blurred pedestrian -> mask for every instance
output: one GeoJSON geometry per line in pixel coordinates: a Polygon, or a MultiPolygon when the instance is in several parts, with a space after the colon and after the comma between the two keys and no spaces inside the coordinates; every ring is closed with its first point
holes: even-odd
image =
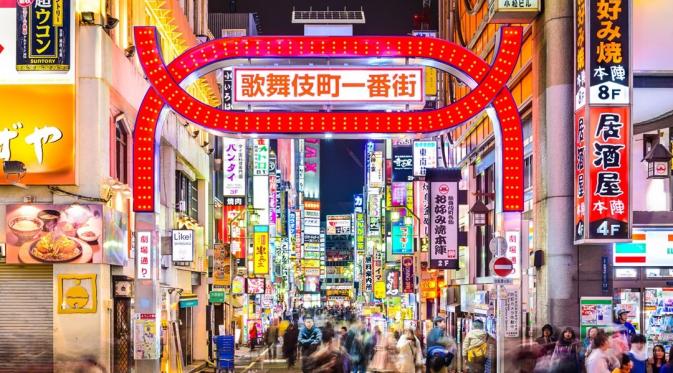
{"type": "Polygon", "coordinates": [[[397,360],[397,352],[396,341],[392,332],[388,332],[386,335],[379,338],[375,347],[374,355],[370,365],[368,367],[370,371],[382,373],[389,372],[396,372],[397,368],[395,364],[397,360]]]}
{"type": "Polygon", "coordinates": [[[279,330],[277,325],[277,321],[274,319],[271,324],[268,328],[265,334],[265,342],[268,349],[268,359],[277,359],[277,351],[276,345],[278,341],[279,330]]]}
{"type": "Polygon", "coordinates": [[[633,363],[633,366],[631,370],[634,373],[647,373],[647,366],[648,356],[646,346],[646,339],[642,334],[637,334],[632,337],[631,342],[631,348],[628,355],[633,363]]]}
{"type": "Polygon", "coordinates": [[[283,353],[288,363],[288,368],[294,367],[296,361],[297,353],[298,330],[294,323],[290,323],[283,337],[283,353]]]}
{"type": "Polygon", "coordinates": [[[335,335],[334,328],[326,327],[322,336],[323,344],[320,348],[304,361],[302,368],[303,373],[349,373],[351,370],[349,357],[345,350],[341,346],[335,335]]]}
{"type": "Polygon", "coordinates": [[[648,361],[648,373],[658,373],[663,365],[664,366],[666,362],[665,357],[665,350],[664,345],[658,344],[653,347],[652,356],[648,361]]]}
{"type": "Polygon", "coordinates": [[[482,320],[473,320],[472,324],[472,328],[465,337],[462,347],[462,353],[468,373],[483,373],[485,369],[485,366],[488,349],[488,334],[483,330],[484,326],[482,320]]]}
{"type": "Polygon", "coordinates": [[[420,343],[417,343],[417,340],[412,329],[407,329],[401,336],[396,345],[398,352],[398,362],[397,366],[400,373],[416,373],[417,367],[422,366],[422,353],[420,350],[420,343]]]}
{"type": "Polygon", "coordinates": [[[583,341],[583,345],[582,349],[580,353],[580,360],[582,367],[586,367],[586,359],[590,354],[593,347],[593,340],[595,336],[599,330],[597,327],[591,327],[585,332],[587,333],[585,338],[583,341]]]}
{"type": "Polygon", "coordinates": [[[249,332],[249,337],[250,351],[253,351],[255,346],[257,342],[258,334],[256,323],[253,323],[253,324],[249,332]]]}
{"type": "Polygon", "coordinates": [[[542,355],[550,355],[553,351],[556,342],[556,338],[554,335],[554,331],[553,327],[549,324],[545,324],[542,328],[542,335],[535,340],[541,347],[541,351],[542,355]]]}
{"type": "Polygon", "coordinates": [[[563,331],[554,348],[551,359],[552,369],[553,373],[572,373],[580,371],[580,364],[579,353],[580,347],[573,329],[567,326],[563,331]]]}
{"type": "Polygon", "coordinates": [[[630,373],[632,370],[633,364],[628,354],[623,354],[621,358],[621,360],[620,367],[613,370],[612,373],[630,373]]]}
{"type": "Polygon", "coordinates": [[[314,326],[313,319],[309,317],[305,317],[304,322],[304,326],[301,330],[298,337],[298,342],[301,347],[302,361],[302,368],[303,370],[304,364],[309,357],[313,353],[317,350],[321,343],[322,339],[322,334],[319,328],[314,326]]]}
{"type": "Polygon", "coordinates": [[[586,368],[588,373],[610,373],[610,358],[608,351],[610,347],[608,337],[605,333],[600,332],[594,337],[592,353],[588,357],[586,363],[586,368]]]}
{"type": "Polygon", "coordinates": [[[340,330],[341,330],[340,335],[339,341],[340,341],[342,347],[345,347],[347,335],[348,333],[348,329],[346,326],[342,326],[340,330]]]}

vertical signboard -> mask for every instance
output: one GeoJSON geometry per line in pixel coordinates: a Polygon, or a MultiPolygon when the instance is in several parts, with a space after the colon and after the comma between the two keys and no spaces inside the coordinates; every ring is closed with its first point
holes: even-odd
{"type": "Polygon", "coordinates": [[[265,176],[269,174],[269,139],[253,139],[254,144],[253,149],[253,176],[265,176]]]}
{"type": "MultiPolygon", "coordinates": [[[[422,181],[414,181],[414,214],[419,217],[420,223],[417,229],[416,235],[422,238],[426,238],[430,236],[429,225],[430,227],[430,215],[429,192],[429,183],[422,181]]],[[[425,251],[423,245],[421,245],[422,251],[425,251]]]]}
{"type": "Polygon", "coordinates": [[[415,141],[413,144],[413,176],[419,176],[421,177],[426,175],[426,169],[437,167],[437,142],[433,140],[431,141],[415,141]]]}
{"type": "Polygon", "coordinates": [[[586,185],[588,189],[588,224],[587,239],[626,239],[630,237],[629,221],[630,217],[629,194],[630,129],[629,108],[624,106],[621,107],[590,107],[587,151],[588,181],[586,185]]]}
{"type": "Polygon", "coordinates": [[[222,97],[222,109],[227,110],[232,110],[233,98],[232,96],[233,94],[232,88],[233,84],[233,73],[230,67],[223,69],[222,97]]]}
{"type": "Polygon", "coordinates": [[[320,139],[304,139],[304,167],[303,171],[304,177],[304,186],[303,190],[305,199],[320,199],[320,139]]]}
{"type": "Polygon", "coordinates": [[[71,4],[69,0],[55,0],[45,1],[38,0],[34,1],[16,1],[17,22],[16,26],[17,30],[16,45],[16,71],[70,71],[70,40],[71,4]]]}
{"type": "Polygon", "coordinates": [[[403,256],[401,260],[402,280],[402,293],[409,294],[415,293],[414,278],[414,256],[403,256]]]}
{"type": "Polygon", "coordinates": [[[574,123],[575,149],[574,153],[575,175],[574,185],[575,199],[574,238],[577,243],[592,241],[611,242],[630,238],[630,146],[631,126],[630,115],[631,75],[629,45],[629,0],[577,0],[575,10],[575,104],[574,123]]]}
{"type": "Polygon", "coordinates": [[[137,261],[136,266],[137,270],[136,279],[152,279],[152,262],[151,258],[152,236],[152,231],[136,231],[136,243],[137,251],[136,255],[137,261]]]}
{"type": "Polygon", "coordinates": [[[519,278],[521,274],[521,266],[520,262],[521,254],[521,233],[518,231],[505,231],[505,240],[507,246],[505,256],[511,261],[513,269],[511,273],[506,277],[511,278],[519,278]]]}
{"type": "Polygon", "coordinates": [[[254,254],[253,259],[254,263],[253,268],[254,275],[263,275],[269,273],[269,230],[267,225],[256,225],[254,228],[254,254]]]}
{"type": "Polygon", "coordinates": [[[517,286],[505,286],[503,289],[504,297],[502,305],[504,312],[504,323],[505,337],[516,338],[514,337],[519,337],[521,326],[521,315],[520,311],[521,307],[520,290],[517,286]]]}
{"type": "Polygon", "coordinates": [[[400,140],[393,140],[392,149],[392,182],[404,182],[413,181],[413,148],[411,139],[402,139],[400,140]]]}
{"type": "Polygon", "coordinates": [[[213,268],[213,285],[222,287],[225,286],[231,286],[232,268],[232,260],[230,248],[230,244],[215,244],[213,250],[213,261],[214,259],[213,268]]]}
{"type": "Polygon", "coordinates": [[[376,150],[371,153],[371,156],[369,162],[369,175],[368,179],[370,188],[371,187],[379,188],[383,186],[384,180],[384,164],[383,151],[376,150]]]}
{"type": "Polygon", "coordinates": [[[372,256],[366,256],[365,258],[364,269],[364,282],[365,286],[364,286],[366,294],[367,293],[371,293],[373,290],[373,260],[372,256]]]}
{"type": "Polygon", "coordinates": [[[430,169],[427,176],[430,182],[430,256],[429,267],[432,269],[458,269],[458,245],[457,241],[458,229],[457,213],[458,211],[458,182],[460,178],[460,171],[452,169],[430,169]]]}
{"type": "Polygon", "coordinates": [[[392,231],[391,235],[392,243],[392,254],[396,255],[413,254],[413,224],[408,225],[403,223],[393,223],[392,226],[392,231]]]}
{"type": "Polygon", "coordinates": [[[246,139],[238,139],[222,138],[224,153],[223,151],[222,167],[224,178],[224,187],[223,196],[245,196],[246,170],[246,139]]]}
{"type": "Polygon", "coordinates": [[[400,294],[399,286],[399,282],[400,272],[396,270],[388,270],[385,274],[386,291],[386,295],[391,296],[396,296],[400,294]]]}

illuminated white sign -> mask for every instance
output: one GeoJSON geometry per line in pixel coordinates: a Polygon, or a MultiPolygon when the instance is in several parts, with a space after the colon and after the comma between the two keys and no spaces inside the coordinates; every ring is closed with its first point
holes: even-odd
{"type": "Polygon", "coordinates": [[[433,168],[437,167],[437,141],[415,141],[413,144],[413,176],[425,176],[426,170],[428,168],[433,168]]]}
{"type": "Polygon", "coordinates": [[[194,237],[193,230],[172,230],[172,257],[173,261],[180,262],[184,261],[189,262],[193,261],[194,237]]]}
{"type": "Polygon", "coordinates": [[[224,152],[222,160],[223,164],[224,182],[224,196],[245,196],[246,169],[246,161],[245,157],[246,151],[246,139],[234,139],[222,138],[224,152]]]}
{"type": "Polygon", "coordinates": [[[151,260],[152,232],[148,231],[136,231],[136,244],[137,250],[136,254],[137,262],[137,270],[136,279],[152,279],[152,264],[151,260]]]}
{"type": "Polygon", "coordinates": [[[424,72],[423,67],[414,66],[410,67],[331,67],[251,68],[234,68],[234,103],[328,103],[332,104],[369,102],[422,104],[424,100],[424,72]]]}

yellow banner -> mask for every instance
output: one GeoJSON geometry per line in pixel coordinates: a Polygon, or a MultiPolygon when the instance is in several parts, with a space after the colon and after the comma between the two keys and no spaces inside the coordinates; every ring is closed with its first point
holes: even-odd
{"type": "Polygon", "coordinates": [[[376,281],[374,285],[374,297],[378,299],[384,299],[386,296],[386,285],[384,281],[376,281]]]}
{"type": "Polygon", "coordinates": [[[425,67],[425,96],[437,96],[437,69],[430,67],[425,67]]]}
{"type": "Polygon", "coordinates": [[[75,85],[0,85],[0,160],[9,161],[0,170],[0,184],[22,183],[28,185],[75,185],[75,85]]]}
{"type": "Polygon", "coordinates": [[[253,256],[254,264],[253,269],[254,273],[258,275],[263,274],[269,274],[269,235],[267,226],[256,226],[254,234],[254,258],[253,256]],[[266,228],[266,230],[260,229],[262,227],[266,228]]]}

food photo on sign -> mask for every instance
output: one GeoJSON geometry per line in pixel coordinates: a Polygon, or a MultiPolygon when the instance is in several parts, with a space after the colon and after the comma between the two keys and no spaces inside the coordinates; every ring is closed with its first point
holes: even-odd
{"type": "Polygon", "coordinates": [[[103,233],[103,205],[87,204],[59,205],[44,205],[31,204],[27,205],[6,205],[6,262],[13,264],[46,264],[69,263],[103,263],[103,251],[102,247],[103,233]]]}

